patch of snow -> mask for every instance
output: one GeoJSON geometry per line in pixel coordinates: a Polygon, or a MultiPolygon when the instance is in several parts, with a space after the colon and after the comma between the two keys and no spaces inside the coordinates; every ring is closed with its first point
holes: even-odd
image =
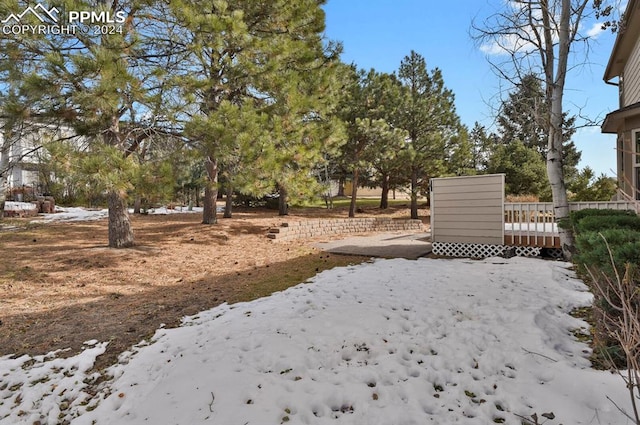
{"type": "Polygon", "coordinates": [[[101,343],[84,351],[78,355],[68,358],[57,358],[58,351],[47,355],[31,357],[26,355],[14,359],[9,356],[0,358],[0,424],[33,424],[39,422],[43,424],[58,424],[60,417],[65,417],[69,413],[81,408],[85,410],[93,397],[86,392],[87,384],[99,377],[99,373],[89,374],[97,356],[105,352],[107,343],[101,343]]]}
{"type": "Polygon", "coordinates": [[[66,221],[70,222],[81,221],[90,221],[103,219],[108,217],[108,209],[90,209],[79,207],[60,207],[56,206],[56,213],[52,214],[41,214],[44,222],[55,222],[66,221]]]}
{"type": "Polygon", "coordinates": [[[8,211],[31,210],[35,210],[38,208],[36,204],[24,202],[6,201],[5,204],[4,209],[8,211]]]}
{"type": "MultiPolygon", "coordinates": [[[[70,222],[79,221],[90,221],[108,218],[108,209],[90,209],[79,207],[58,207],[57,205],[55,214],[40,214],[44,219],[36,221],[39,222],[57,222],[66,221],[70,222]]],[[[172,209],[164,207],[160,207],[158,208],[153,208],[148,211],[148,214],[159,215],[163,215],[181,213],[202,213],[202,207],[194,207],[190,210],[186,207],[176,207],[172,209]]],[[[218,207],[218,212],[222,212],[224,208],[218,207]]],[[[129,213],[133,215],[133,209],[129,209],[129,213]]]]}
{"type": "MultiPolygon", "coordinates": [[[[189,208],[185,206],[178,206],[170,209],[165,207],[152,208],[148,210],[148,214],[159,215],[163,215],[181,213],[203,213],[203,207],[192,207],[190,211],[189,208]]],[[[218,212],[221,212],[225,209],[218,207],[218,212]]],[[[130,213],[133,213],[133,210],[130,210],[130,213]]]]}
{"type": "Polygon", "coordinates": [[[108,371],[114,378],[104,384],[98,396],[90,400],[84,394],[86,374],[102,343],[68,359],[0,358],[0,424],[52,424],[69,419],[73,425],[94,424],[340,424],[403,425],[431,423],[441,425],[502,423],[520,425],[520,416],[553,412],[557,419],[549,424],[631,424],[606,397],[627,409],[631,408],[623,381],[614,374],[590,369],[588,346],[573,337],[570,330],[589,326],[568,314],[573,308],[588,305],[593,297],[569,269],[568,263],[514,257],[510,259],[493,258],[480,261],[431,259],[410,260],[386,260],[325,271],[308,282],[252,302],[221,306],[185,319],[179,329],[158,329],[152,343],[136,348],[108,371]]]}

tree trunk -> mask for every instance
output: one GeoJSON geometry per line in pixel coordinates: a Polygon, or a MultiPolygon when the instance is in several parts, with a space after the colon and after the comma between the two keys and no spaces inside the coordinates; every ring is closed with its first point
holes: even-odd
{"type": "MultiPolygon", "coordinates": [[[[552,198],[555,218],[556,222],[569,217],[570,212],[566,186],[564,177],[562,151],[563,147],[562,126],[562,111],[561,94],[558,101],[557,86],[553,91],[552,100],[551,121],[549,135],[549,148],[547,154],[547,172],[552,192],[552,198]]],[[[559,227],[558,230],[561,246],[565,260],[571,261],[575,251],[573,231],[569,228],[563,228],[559,227]]]]}
{"type": "Polygon", "coordinates": [[[7,180],[6,176],[1,172],[2,168],[0,164],[0,220],[2,220],[4,216],[4,212],[6,199],[7,190],[8,190],[7,180]]]}
{"type": "Polygon", "coordinates": [[[355,217],[356,207],[357,192],[359,176],[359,171],[356,167],[353,172],[352,186],[351,199],[349,211],[349,215],[347,215],[351,218],[355,217]]]}
{"type": "MultiPolygon", "coordinates": [[[[554,67],[553,36],[549,30],[545,30],[546,58],[547,62],[545,70],[546,92],[550,100],[549,133],[547,159],[547,174],[551,186],[555,218],[556,222],[569,216],[569,206],[563,168],[563,137],[562,133],[563,113],[563,96],[568,63],[568,58],[570,43],[570,26],[571,4],[570,0],[562,0],[562,6],[559,31],[557,69],[554,79],[553,65],[554,67]]],[[[575,250],[573,232],[569,229],[558,228],[561,247],[566,261],[571,261],[575,250]]],[[[547,14],[543,15],[546,26],[552,18],[547,8],[547,14]]]]}
{"type": "Polygon", "coordinates": [[[338,181],[338,192],[336,196],[339,197],[345,197],[345,177],[343,176],[341,176],[338,181]]]}
{"type": "Polygon", "coordinates": [[[218,171],[217,160],[208,157],[205,162],[205,168],[207,172],[207,180],[205,184],[205,190],[203,208],[203,217],[202,224],[217,224],[217,214],[216,207],[218,191],[218,171]]]}
{"type": "Polygon", "coordinates": [[[223,218],[232,218],[233,195],[234,190],[230,183],[229,182],[226,186],[226,192],[225,207],[224,211],[223,218]]]}
{"type": "Polygon", "coordinates": [[[0,220],[2,220],[4,216],[4,212],[6,197],[6,191],[4,185],[5,178],[1,176],[0,177],[0,220]]]}
{"type": "MultiPolygon", "coordinates": [[[[566,187],[562,167],[562,162],[556,150],[549,149],[547,156],[547,171],[549,180],[551,187],[554,212],[556,222],[569,216],[569,206],[566,187]]],[[[566,228],[558,227],[560,242],[565,260],[571,261],[575,250],[573,233],[570,228],[566,228]]]]}
{"type": "Polygon", "coordinates": [[[201,203],[201,198],[200,196],[201,192],[201,188],[200,186],[196,186],[193,190],[192,196],[194,197],[195,201],[195,206],[199,208],[201,206],[200,201],[201,203]]]}
{"type": "Polygon", "coordinates": [[[140,214],[141,212],[141,198],[140,196],[136,196],[134,203],[133,213],[136,214],[140,214]]]}
{"type": "Polygon", "coordinates": [[[108,193],[108,209],[109,221],[108,225],[109,243],[109,247],[114,248],[125,248],[133,246],[134,242],[134,236],[127,208],[126,197],[124,191],[113,190],[108,193]]]}
{"type": "Polygon", "coordinates": [[[411,204],[410,208],[411,212],[410,219],[418,219],[418,206],[417,202],[418,196],[418,173],[414,166],[411,175],[411,204]]]}
{"type": "MultiPolygon", "coordinates": [[[[11,134],[6,128],[2,138],[2,143],[0,146],[0,221],[4,216],[4,210],[6,198],[6,194],[8,189],[8,178],[7,178],[9,171],[9,157],[11,134]]],[[[4,123],[7,127],[10,124],[4,123]]]]}
{"type": "Polygon", "coordinates": [[[389,190],[390,192],[389,183],[390,176],[387,174],[382,176],[382,191],[380,205],[380,209],[388,209],[389,190]]]}
{"type": "Polygon", "coordinates": [[[280,216],[284,216],[288,215],[288,193],[285,187],[281,185],[278,185],[279,195],[279,214],[280,216]]]}

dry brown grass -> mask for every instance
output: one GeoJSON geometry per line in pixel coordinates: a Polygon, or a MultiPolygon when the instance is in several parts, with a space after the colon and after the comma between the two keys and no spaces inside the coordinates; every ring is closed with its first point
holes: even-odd
{"type": "MultiPolygon", "coordinates": [[[[306,241],[272,243],[266,236],[268,228],[284,221],[304,220],[310,217],[327,216],[345,217],[345,211],[297,210],[284,219],[272,211],[237,211],[232,219],[221,219],[218,225],[203,226],[199,214],[178,214],[163,216],[134,216],[133,221],[137,244],[133,249],[117,250],[107,248],[107,221],[33,225],[25,225],[26,221],[13,220],[22,230],[0,232],[0,251],[3,257],[0,263],[0,354],[42,354],[53,350],[70,348],[69,354],[77,352],[87,340],[111,341],[99,367],[113,363],[117,355],[139,341],[150,337],[160,325],[177,326],[182,318],[227,302],[232,303],[254,299],[302,282],[324,269],[365,261],[365,257],[334,256],[317,250],[306,241]]],[[[383,214],[399,217],[407,214],[403,209],[393,209],[383,214]]],[[[380,214],[379,210],[373,209],[362,215],[380,214]]]]}

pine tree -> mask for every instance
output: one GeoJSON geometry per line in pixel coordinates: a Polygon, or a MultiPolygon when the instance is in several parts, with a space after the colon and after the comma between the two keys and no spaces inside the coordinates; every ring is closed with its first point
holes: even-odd
{"type": "Polygon", "coordinates": [[[409,146],[410,160],[409,166],[411,191],[411,218],[418,219],[417,200],[421,190],[424,190],[429,178],[440,174],[446,169],[444,163],[446,146],[450,138],[456,134],[459,128],[459,119],[455,111],[453,92],[445,87],[441,71],[437,68],[429,72],[424,57],[413,51],[402,60],[398,75],[405,88],[404,106],[399,110],[399,126],[408,132],[410,142],[409,146]]]}
{"type": "MultiPolygon", "coordinates": [[[[22,155],[16,155],[16,149],[25,135],[35,133],[39,126],[34,117],[38,112],[31,107],[41,94],[34,90],[29,90],[26,82],[32,73],[36,72],[39,64],[43,59],[45,52],[28,49],[32,45],[40,45],[44,40],[43,36],[25,32],[25,34],[3,34],[0,38],[0,205],[0,221],[4,214],[4,207],[9,184],[8,175],[13,166],[22,159],[22,155]]],[[[5,2],[0,5],[0,16],[7,16],[21,12],[20,8],[22,5],[17,2],[5,2]]],[[[27,24],[38,24],[37,19],[31,15],[24,15],[22,23],[27,24]]],[[[39,146],[33,146],[34,150],[39,146]]]]}
{"type": "MultiPolygon", "coordinates": [[[[503,143],[509,143],[515,140],[521,140],[526,146],[536,149],[545,160],[547,155],[549,127],[548,121],[549,113],[549,102],[547,102],[541,81],[534,74],[528,74],[523,76],[515,88],[502,103],[497,119],[498,127],[498,133],[503,143]]],[[[578,172],[576,168],[581,156],[571,138],[575,132],[576,116],[570,116],[565,112],[563,116],[562,128],[563,148],[563,167],[565,176],[568,180],[578,172]]]]}
{"type": "Polygon", "coordinates": [[[610,201],[616,193],[617,188],[616,179],[602,174],[596,178],[594,171],[588,166],[578,172],[576,177],[568,186],[570,193],[571,200],[575,202],[582,201],[610,201]]]}
{"type": "MultiPolygon", "coordinates": [[[[38,93],[29,106],[31,115],[46,123],[62,123],[69,126],[91,146],[88,152],[109,156],[105,161],[116,167],[129,167],[133,163],[126,159],[139,148],[141,142],[151,135],[158,122],[144,117],[156,116],[161,102],[157,96],[162,86],[151,81],[159,75],[154,70],[159,64],[147,61],[155,52],[153,45],[157,34],[152,34],[141,21],[151,15],[148,2],[135,0],[108,3],[73,0],[65,0],[54,3],[59,10],[107,12],[114,16],[116,12],[124,14],[126,20],[113,26],[114,32],[107,34],[80,31],[73,32],[40,34],[21,40],[15,39],[1,45],[4,51],[20,51],[22,63],[29,63],[27,70],[19,79],[20,89],[23,93],[38,93]]],[[[109,246],[119,248],[133,246],[134,239],[127,209],[127,191],[130,187],[130,170],[121,168],[107,169],[101,168],[103,175],[91,176],[98,185],[108,192],[109,220],[109,246]]]]}
{"type": "Polygon", "coordinates": [[[352,175],[352,190],[349,217],[355,217],[357,192],[360,182],[361,173],[371,171],[378,172],[383,185],[383,195],[381,201],[381,207],[386,207],[385,201],[388,197],[390,173],[393,168],[393,159],[397,157],[397,153],[403,148],[406,133],[403,129],[394,128],[391,121],[397,111],[401,90],[400,84],[393,75],[379,73],[374,70],[357,72],[353,66],[350,70],[350,83],[341,108],[341,116],[347,126],[347,142],[342,148],[343,161],[352,175]]]}
{"type": "Polygon", "coordinates": [[[458,130],[449,140],[446,150],[447,155],[446,162],[446,172],[455,176],[475,175],[477,172],[475,164],[473,145],[470,139],[469,132],[466,126],[461,125],[458,130]]]}
{"type": "Polygon", "coordinates": [[[473,166],[477,172],[482,172],[486,169],[488,161],[495,146],[498,143],[496,134],[488,134],[486,128],[477,122],[475,122],[474,126],[469,135],[470,140],[472,147],[472,158],[473,166]]]}
{"type": "MultiPolygon", "coordinates": [[[[291,46],[297,58],[280,72],[275,82],[274,103],[269,112],[273,122],[273,156],[267,168],[271,173],[271,179],[279,191],[279,215],[287,215],[289,201],[302,201],[317,197],[324,189],[316,177],[318,167],[322,167],[327,157],[333,155],[345,140],[342,123],[336,116],[336,110],[343,79],[343,69],[338,61],[339,46],[330,45],[324,49],[319,33],[311,31],[306,37],[306,55],[298,57],[304,51],[291,46]]],[[[322,26],[315,27],[316,32],[324,25],[322,21],[322,26]]]]}
{"type": "MultiPolygon", "coordinates": [[[[181,75],[173,81],[185,99],[185,134],[204,156],[208,179],[205,189],[203,224],[216,223],[215,201],[217,196],[219,172],[225,173],[225,181],[231,185],[248,184],[247,177],[238,179],[233,175],[241,169],[256,177],[257,166],[251,171],[250,158],[261,158],[264,162],[262,178],[253,180],[275,182],[284,190],[305,175],[309,162],[317,162],[316,153],[326,140],[313,134],[311,128],[326,127],[329,120],[319,106],[326,102],[320,89],[328,87],[322,73],[326,72],[337,53],[323,47],[324,14],[319,1],[309,0],[258,2],[247,0],[214,1],[172,0],[170,4],[177,23],[171,40],[172,50],[183,51],[181,75]],[[266,129],[270,132],[272,150],[264,142],[266,129]],[[244,120],[245,126],[237,126],[244,120]],[[249,143],[253,137],[256,144],[249,143]],[[255,125],[246,121],[253,120],[255,125]]],[[[259,186],[244,189],[255,193],[263,191],[259,186]]]]}
{"type": "Polygon", "coordinates": [[[550,198],[550,190],[546,176],[546,168],[544,159],[535,148],[525,145],[522,141],[516,140],[507,144],[496,144],[488,161],[486,171],[489,173],[503,173],[506,175],[505,182],[505,190],[507,194],[514,195],[534,195],[538,196],[544,200],[550,198]]]}

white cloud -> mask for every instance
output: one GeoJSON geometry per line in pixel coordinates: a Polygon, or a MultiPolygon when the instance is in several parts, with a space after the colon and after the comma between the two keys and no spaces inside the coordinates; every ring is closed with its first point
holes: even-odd
{"type": "Polygon", "coordinates": [[[480,50],[487,55],[492,56],[497,56],[505,54],[508,52],[506,48],[501,46],[497,43],[495,42],[491,42],[493,43],[487,43],[480,46],[480,50]]]}
{"type": "Polygon", "coordinates": [[[531,40],[534,38],[528,34],[523,30],[520,35],[514,34],[501,35],[495,38],[492,42],[481,45],[480,50],[487,55],[491,56],[510,55],[515,52],[522,53],[529,53],[537,48],[531,40]]]}
{"type": "Polygon", "coordinates": [[[592,39],[597,39],[603,31],[604,31],[602,27],[602,23],[595,22],[592,26],[586,33],[587,37],[591,38],[592,39]]]}

